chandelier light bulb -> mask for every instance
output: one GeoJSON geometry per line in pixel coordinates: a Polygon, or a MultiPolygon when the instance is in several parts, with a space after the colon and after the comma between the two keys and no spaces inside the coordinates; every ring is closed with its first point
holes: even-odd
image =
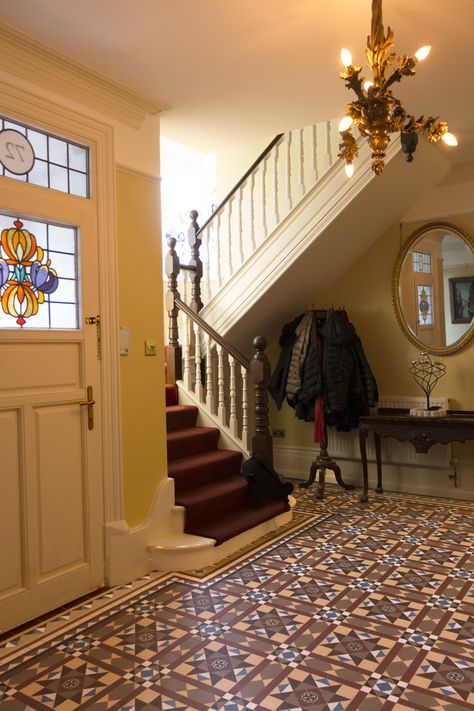
{"type": "Polygon", "coordinates": [[[341,57],[342,64],[346,67],[348,67],[352,65],[352,57],[351,53],[348,49],[344,48],[343,48],[340,55],[341,57]]]}
{"type": "Polygon", "coordinates": [[[455,135],[449,132],[442,134],[442,140],[446,145],[454,147],[458,145],[458,141],[455,135]]]}
{"type": "Polygon", "coordinates": [[[415,54],[415,56],[418,61],[422,61],[427,58],[430,53],[431,49],[431,46],[427,45],[420,48],[415,54]]]}
{"type": "Polygon", "coordinates": [[[339,132],[342,133],[348,130],[351,126],[353,122],[353,119],[349,116],[345,116],[340,122],[338,128],[339,132]]]}
{"type": "MultiPolygon", "coordinates": [[[[424,134],[430,142],[436,142],[441,139],[449,146],[457,146],[457,138],[448,132],[447,123],[434,116],[422,115],[417,118],[406,110],[403,101],[393,94],[393,86],[405,77],[415,76],[417,63],[425,59],[430,54],[431,46],[425,45],[418,49],[414,55],[406,56],[398,56],[394,50],[394,31],[389,27],[384,27],[382,19],[382,0],[372,0],[372,18],[365,53],[367,64],[371,72],[365,76],[372,77],[367,82],[362,74],[362,64],[352,64],[352,55],[347,48],[341,49],[341,60],[346,69],[338,74],[348,89],[356,95],[346,107],[344,113],[352,117],[359,133],[367,139],[371,152],[371,166],[374,173],[379,176],[385,168],[387,150],[391,139],[391,134],[399,134],[403,151],[406,155],[407,162],[412,162],[418,141],[418,136],[424,134]]],[[[359,144],[350,128],[350,119],[345,118],[339,124],[340,140],[338,157],[346,163],[346,175],[351,176],[354,170],[352,164],[359,154],[359,144]]]]}
{"type": "Polygon", "coordinates": [[[354,172],[354,167],[353,163],[346,163],[345,168],[345,173],[348,178],[350,178],[353,176],[354,172]]]}

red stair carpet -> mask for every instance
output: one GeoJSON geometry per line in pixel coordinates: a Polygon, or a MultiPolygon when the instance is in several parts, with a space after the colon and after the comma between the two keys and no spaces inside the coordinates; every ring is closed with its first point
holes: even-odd
{"type": "Polygon", "coordinates": [[[168,473],[175,481],[175,503],[186,508],[185,533],[216,539],[217,545],[241,533],[290,509],[289,503],[279,500],[270,501],[258,508],[250,501],[247,491],[247,483],[241,471],[242,454],[237,451],[218,449],[219,429],[195,426],[199,408],[176,404],[175,388],[166,385],[166,398],[168,473]]]}

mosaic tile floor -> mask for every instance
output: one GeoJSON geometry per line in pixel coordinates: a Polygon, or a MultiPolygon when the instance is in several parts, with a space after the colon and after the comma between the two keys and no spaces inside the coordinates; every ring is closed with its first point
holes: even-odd
{"type": "Polygon", "coordinates": [[[474,599],[472,593],[474,503],[388,494],[371,498],[368,506],[359,504],[360,492],[348,493],[328,487],[325,501],[315,502],[313,489],[299,493],[297,510],[307,518],[263,546],[202,577],[172,574],[148,578],[107,594],[98,607],[82,608],[76,620],[69,616],[21,641],[13,638],[4,646],[0,677],[0,711],[39,710],[147,711],[165,709],[232,711],[246,710],[369,711],[396,709],[472,709],[474,705],[474,599]]]}

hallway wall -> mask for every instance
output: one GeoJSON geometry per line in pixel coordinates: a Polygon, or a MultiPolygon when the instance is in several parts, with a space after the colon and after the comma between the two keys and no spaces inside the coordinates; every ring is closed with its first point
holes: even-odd
{"type": "Polygon", "coordinates": [[[158,483],[167,474],[166,453],[166,429],[164,404],[163,329],[163,297],[161,285],[160,196],[158,181],[119,168],[116,173],[117,185],[118,251],[119,261],[119,308],[120,326],[128,329],[130,342],[129,355],[121,356],[121,389],[125,519],[130,526],[137,525],[144,519],[158,483]],[[155,341],[157,357],[145,357],[145,340],[155,341]]]}
{"type": "MultiPolygon", "coordinates": [[[[457,203],[450,214],[449,205],[444,198],[452,192],[452,185],[440,186],[410,211],[409,216],[422,217],[419,221],[393,225],[368,252],[323,294],[308,295],[307,303],[314,301],[315,307],[344,306],[360,337],[378,384],[380,395],[420,396],[423,392],[415,383],[409,369],[411,361],[420,353],[403,333],[396,319],[391,292],[392,272],[401,244],[423,223],[441,219],[461,228],[474,239],[474,206],[472,202],[472,183],[458,187],[457,195],[464,194],[465,200],[457,203]]],[[[472,386],[474,346],[472,342],[456,353],[441,358],[447,367],[446,374],[433,392],[433,396],[448,397],[452,409],[474,409],[474,390],[472,386]]],[[[291,408],[286,403],[279,412],[271,400],[270,407],[270,427],[285,430],[286,438],[273,440],[276,447],[287,448],[318,449],[313,442],[313,424],[297,420],[291,408]]],[[[474,459],[474,443],[452,445],[452,458],[458,458],[463,491],[474,497],[474,480],[469,476],[462,476],[462,470],[471,472],[474,459]]],[[[276,336],[272,340],[268,351],[273,367],[276,363],[280,352],[276,336]]],[[[436,494],[436,490],[430,489],[430,481],[425,472],[426,493],[436,494]]],[[[318,277],[315,269],[315,283],[318,277]]],[[[301,312],[306,307],[302,303],[301,312]]]]}

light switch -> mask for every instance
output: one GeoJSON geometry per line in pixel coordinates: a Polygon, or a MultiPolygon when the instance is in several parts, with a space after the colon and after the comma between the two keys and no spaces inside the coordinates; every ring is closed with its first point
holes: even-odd
{"type": "Polygon", "coordinates": [[[129,332],[127,328],[120,327],[119,334],[119,339],[120,355],[129,355],[129,332]]]}
{"type": "Polygon", "coordinates": [[[156,346],[156,342],[154,341],[147,341],[149,340],[145,341],[145,355],[148,356],[155,356],[157,355],[156,346]]]}

